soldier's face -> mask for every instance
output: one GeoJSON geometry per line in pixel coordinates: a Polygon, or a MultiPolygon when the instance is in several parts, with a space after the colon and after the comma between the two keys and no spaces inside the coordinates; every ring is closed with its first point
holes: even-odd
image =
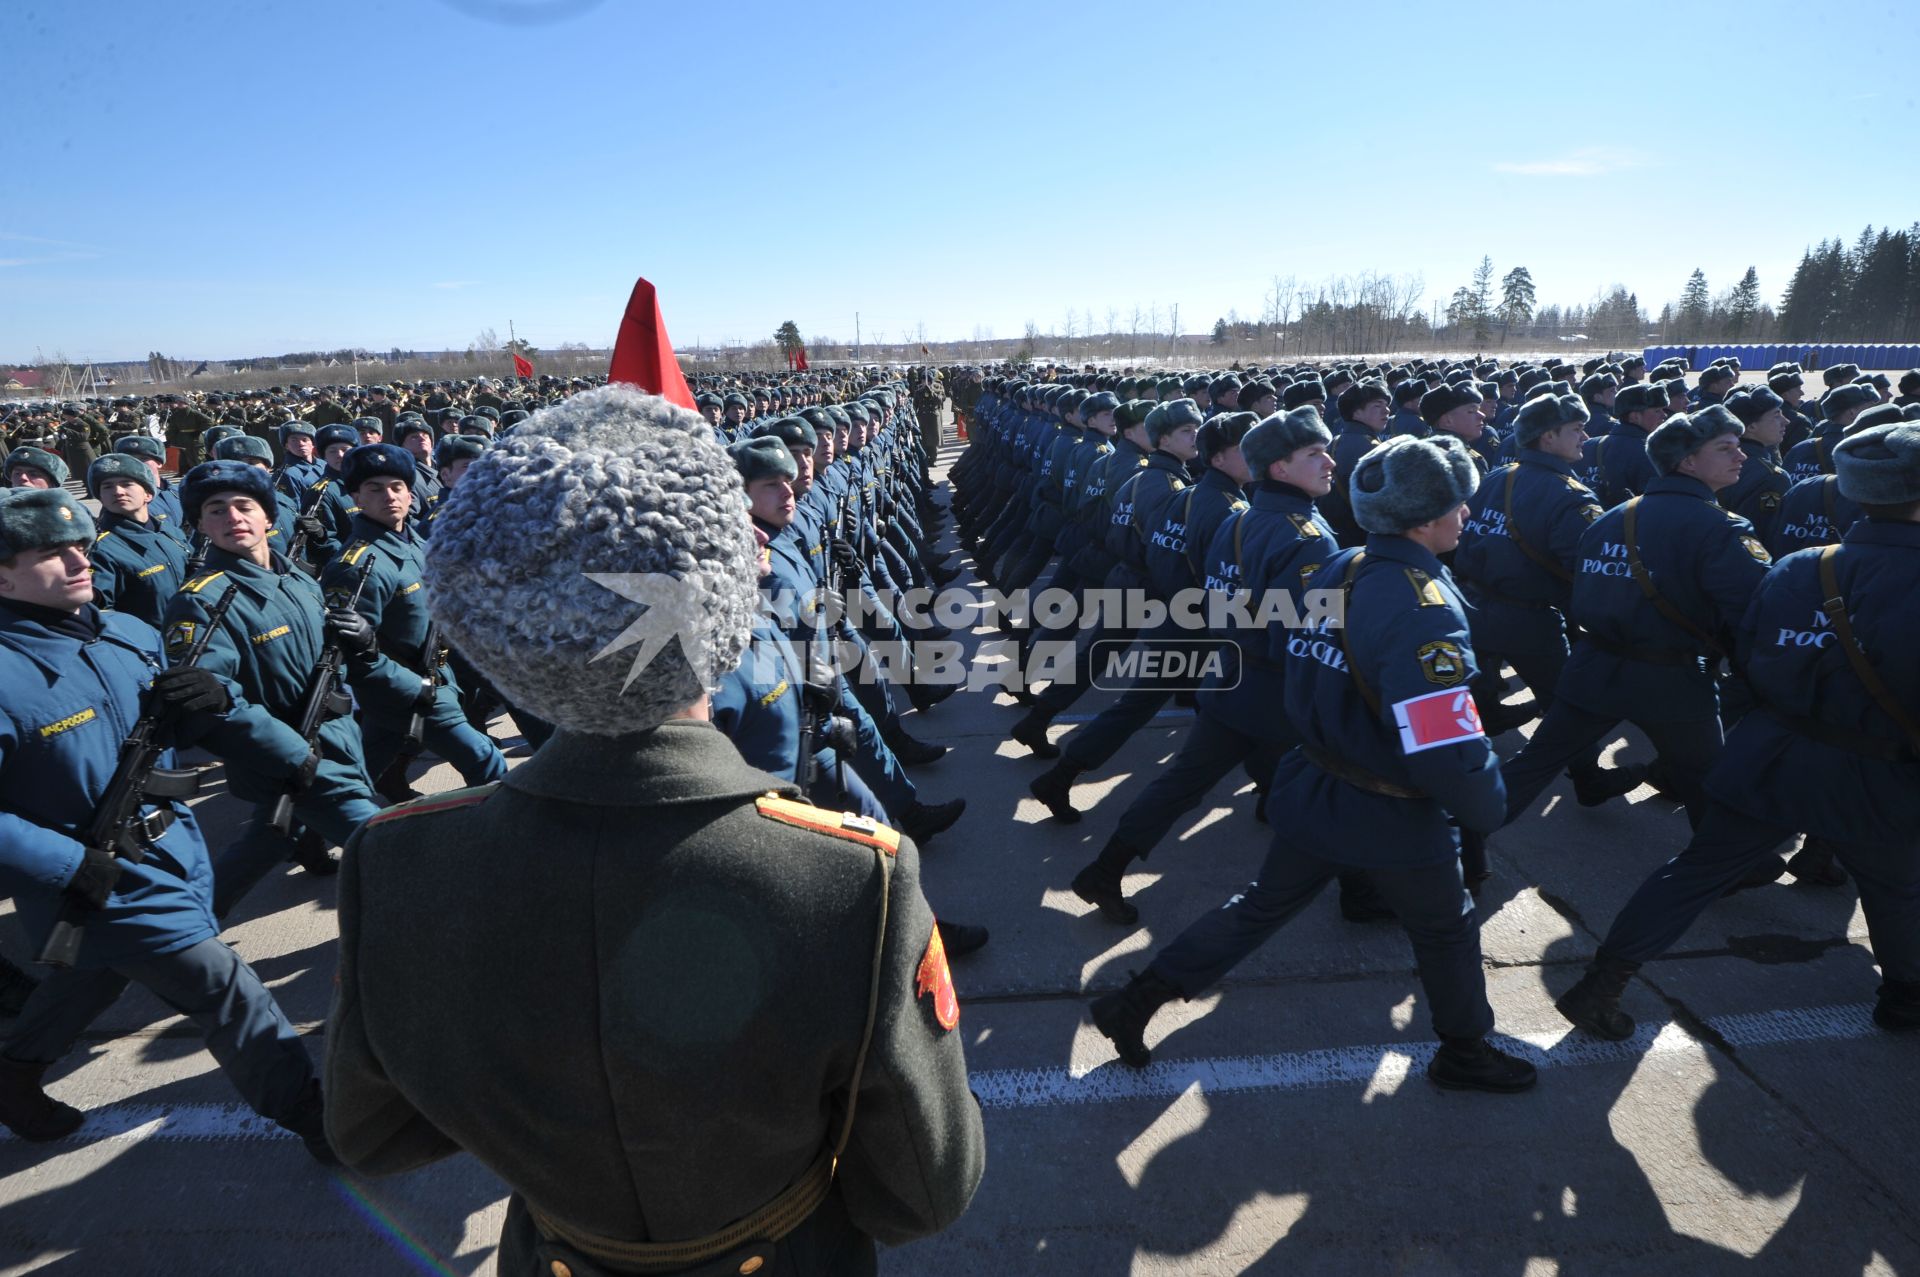
{"type": "Polygon", "coordinates": [[[92,601],[92,571],[85,544],[77,544],[22,550],[11,558],[0,562],[0,599],[72,612],[92,601]]]}
{"type": "Polygon", "coordinates": [[[383,434],[379,431],[369,430],[363,430],[358,431],[360,444],[367,445],[381,442],[383,434]]]}
{"type": "Polygon", "coordinates": [[[1581,459],[1583,446],[1588,437],[1583,424],[1574,422],[1546,432],[1540,436],[1539,445],[1541,451],[1569,462],[1576,462],[1581,459]]]}
{"type": "Polygon", "coordinates": [[[328,445],[325,454],[325,460],[328,466],[337,470],[343,458],[355,445],[340,442],[328,445]]]}
{"type": "Polygon", "coordinates": [[[797,475],[792,485],[796,499],[804,497],[810,489],[813,479],[813,451],[805,448],[790,448],[789,451],[795,462],[797,470],[797,475]]]}
{"type": "Polygon", "coordinates": [[[1485,425],[1477,404],[1464,404],[1449,410],[1435,424],[1437,429],[1454,435],[1469,443],[1476,441],[1484,435],[1485,425]]]}
{"type": "Polygon", "coordinates": [[[1717,436],[1696,452],[1682,460],[1678,468],[1679,473],[1694,477],[1716,492],[1730,486],[1737,481],[1744,466],[1745,454],[1740,446],[1739,437],[1730,433],[1717,436]]]}
{"type": "Polygon", "coordinates": [[[1167,452],[1183,461],[1189,460],[1198,453],[1197,434],[1198,427],[1191,424],[1187,424],[1178,427],[1163,437],[1158,446],[1159,450],[1167,452]]]}
{"type": "Polygon", "coordinates": [[[1250,481],[1250,471],[1240,447],[1237,444],[1214,455],[1208,463],[1211,467],[1220,471],[1239,485],[1244,485],[1250,481]]]}
{"type": "Polygon", "coordinates": [[[718,424],[720,417],[720,408],[708,403],[700,408],[701,413],[710,426],[718,424]]]}
{"type": "Polygon", "coordinates": [[[377,523],[391,529],[399,529],[410,511],[412,500],[411,486],[405,481],[397,477],[383,476],[364,481],[352,494],[362,513],[377,523]]]}
{"type": "Polygon", "coordinates": [[[1371,401],[1355,413],[1354,420],[1369,430],[1376,433],[1384,431],[1390,415],[1388,400],[1376,399],[1371,401]]]}
{"type": "Polygon", "coordinates": [[[1786,425],[1784,413],[1781,408],[1772,408],[1760,418],[1746,426],[1746,437],[1752,439],[1766,447],[1776,447],[1783,441],[1786,425]]]}
{"type": "Polygon", "coordinates": [[[99,484],[99,497],[103,510],[125,517],[142,519],[152,497],[144,485],[128,478],[109,478],[99,484]]]}
{"type": "Polygon", "coordinates": [[[429,461],[431,457],[431,440],[430,435],[416,431],[409,434],[403,445],[407,451],[421,461],[429,461]]]}
{"type": "Polygon", "coordinates": [[[784,528],[791,522],[795,508],[793,483],[783,477],[775,476],[750,481],[745,485],[752,517],[777,528],[784,528]]]}
{"type": "Polygon", "coordinates": [[[728,426],[739,426],[745,419],[745,408],[738,405],[728,405],[724,410],[723,417],[728,426]]]}
{"type": "Polygon", "coordinates": [[[1290,453],[1285,459],[1269,464],[1267,477],[1297,488],[1315,498],[1323,497],[1332,489],[1335,470],[1335,463],[1325,444],[1314,443],[1290,453]]]}
{"type": "Polygon", "coordinates": [[[202,505],[198,527],[218,549],[240,555],[248,555],[265,541],[270,519],[262,505],[252,497],[237,493],[220,493],[208,498],[202,505]]]}
{"type": "Polygon", "coordinates": [[[464,475],[472,463],[472,458],[463,458],[440,470],[439,475],[444,488],[452,489],[464,475]]]}
{"type": "Polygon", "coordinates": [[[27,466],[14,466],[8,473],[8,486],[15,488],[33,488],[50,489],[53,485],[51,476],[38,468],[27,466]]]}

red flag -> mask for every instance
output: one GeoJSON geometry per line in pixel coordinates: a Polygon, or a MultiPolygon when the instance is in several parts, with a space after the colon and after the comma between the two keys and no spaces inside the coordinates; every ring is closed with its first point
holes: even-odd
{"type": "Polygon", "coordinates": [[[670,344],[653,285],[643,277],[636,282],[617,334],[609,374],[609,381],[631,384],[689,410],[695,410],[695,401],[670,344]]]}
{"type": "Polygon", "coordinates": [[[530,378],[534,376],[534,365],[517,352],[513,352],[513,362],[516,376],[523,378],[530,378]]]}
{"type": "Polygon", "coordinates": [[[795,361],[795,369],[798,371],[808,371],[808,360],[803,346],[796,348],[795,361]]]}

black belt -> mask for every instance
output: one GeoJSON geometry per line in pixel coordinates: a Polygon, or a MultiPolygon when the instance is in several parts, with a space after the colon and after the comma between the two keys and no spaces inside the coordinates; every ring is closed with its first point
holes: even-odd
{"type": "Polygon", "coordinates": [[[1431,798],[1429,794],[1414,788],[1397,784],[1316,747],[1303,744],[1299,748],[1306,759],[1337,779],[1369,793],[1404,800],[1423,800],[1431,798]]]}
{"type": "Polygon", "coordinates": [[[1623,659],[1661,666],[1676,667],[1692,666],[1698,668],[1703,658],[1702,654],[1679,651],[1672,649],[1646,648],[1616,643],[1588,630],[1584,635],[1584,640],[1599,650],[1623,659]]]}
{"type": "Polygon", "coordinates": [[[1764,711],[1795,734],[1857,756],[1883,762],[1908,763],[1916,761],[1914,753],[1903,744],[1871,737],[1833,724],[1788,713],[1770,706],[1762,706],[1764,711]]]}

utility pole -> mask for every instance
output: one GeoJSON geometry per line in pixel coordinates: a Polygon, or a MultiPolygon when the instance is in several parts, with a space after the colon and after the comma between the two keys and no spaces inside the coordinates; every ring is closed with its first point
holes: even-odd
{"type": "Polygon", "coordinates": [[[856,310],[856,338],[854,350],[854,359],[857,363],[861,357],[860,314],[856,310]]]}

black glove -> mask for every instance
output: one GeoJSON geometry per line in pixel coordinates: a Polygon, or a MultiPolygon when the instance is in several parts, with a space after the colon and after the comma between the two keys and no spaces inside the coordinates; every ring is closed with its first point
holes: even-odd
{"type": "Polygon", "coordinates": [[[324,630],[329,640],[339,645],[344,655],[351,659],[364,660],[376,654],[378,649],[376,632],[366,616],[354,609],[341,607],[327,609],[324,618],[324,630]]]}
{"type": "Polygon", "coordinates": [[[432,709],[436,698],[437,685],[433,679],[429,678],[423,680],[422,686],[411,707],[412,712],[424,716],[432,709]]]}
{"type": "Polygon", "coordinates": [[[326,528],[319,516],[308,514],[299,516],[295,520],[296,533],[309,541],[324,541],[326,537],[326,528]]]}
{"type": "Polygon", "coordinates": [[[844,577],[851,580],[858,580],[860,576],[859,562],[850,544],[844,540],[837,540],[832,543],[831,554],[835,564],[840,570],[844,577]]]}
{"type": "Polygon", "coordinates": [[[89,847],[84,850],[83,859],[64,889],[65,893],[88,908],[97,909],[104,907],[122,872],[122,866],[118,858],[108,852],[89,847]]]}
{"type": "Polygon", "coordinates": [[[831,746],[843,756],[850,756],[858,752],[859,746],[856,726],[850,718],[836,715],[826,719],[823,724],[821,736],[824,743],[831,746]]]}
{"type": "Polygon", "coordinates": [[[154,676],[151,690],[158,712],[164,716],[175,717],[196,712],[222,713],[232,706],[231,697],[221,680],[210,671],[201,668],[175,667],[160,672],[154,676]]]}
{"type": "Polygon", "coordinates": [[[316,749],[310,752],[306,759],[302,762],[289,779],[289,789],[295,793],[302,793],[312,786],[322,757],[316,749]]]}

